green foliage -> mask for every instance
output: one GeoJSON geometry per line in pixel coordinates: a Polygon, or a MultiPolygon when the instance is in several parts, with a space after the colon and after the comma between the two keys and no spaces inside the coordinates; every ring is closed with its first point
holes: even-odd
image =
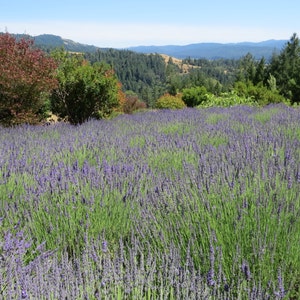
{"type": "MultiPolygon", "coordinates": [[[[240,60],[239,69],[237,73],[237,79],[234,85],[234,89],[238,95],[238,96],[247,98],[248,99],[252,99],[252,102],[256,103],[259,105],[265,105],[271,103],[287,102],[284,96],[283,97],[284,93],[281,93],[277,88],[277,80],[273,74],[272,76],[272,72],[274,72],[274,66],[268,67],[263,57],[260,61],[256,61],[254,57],[250,54],[248,54],[240,60]]],[[[270,65],[274,64],[274,59],[272,64],[270,65]]]]}
{"type": "Polygon", "coordinates": [[[225,107],[229,107],[237,105],[256,105],[257,103],[251,98],[244,96],[239,96],[235,91],[231,91],[233,92],[223,93],[218,96],[211,94],[208,97],[207,101],[201,104],[200,107],[225,107]]]}
{"type": "MultiPolygon", "coordinates": [[[[193,68],[188,75],[189,80],[192,85],[196,86],[200,85],[204,85],[208,90],[208,87],[206,83],[206,79],[212,78],[218,81],[221,86],[228,87],[232,85],[235,80],[236,76],[236,71],[239,65],[239,60],[229,59],[217,59],[213,60],[203,59],[193,59],[190,58],[183,60],[183,63],[189,64],[193,68]]],[[[211,92],[215,91],[209,90],[211,92]]]]}
{"type": "Polygon", "coordinates": [[[148,107],[153,107],[155,100],[161,96],[166,90],[166,65],[162,56],[158,54],[152,54],[148,55],[125,50],[108,49],[106,50],[99,50],[94,53],[86,53],[84,57],[92,63],[97,62],[104,62],[108,64],[113,68],[125,91],[131,90],[137,94],[138,98],[145,102],[148,107]]]}
{"type": "Polygon", "coordinates": [[[276,79],[272,74],[269,74],[269,78],[267,80],[267,85],[271,91],[275,91],[277,90],[277,86],[276,79]]]}
{"type": "Polygon", "coordinates": [[[262,85],[255,86],[251,83],[237,82],[234,89],[230,92],[222,93],[219,95],[207,94],[207,99],[201,103],[198,107],[208,108],[209,107],[229,107],[237,105],[248,105],[263,106],[272,103],[284,103],[289,104],[287,100],[283,96],[282,97],[276,89],[272,91],[262,85]]]}
{"type": "Polygon", "coordinates": [[[239,60],[239,66],[237,74],[237,81],[241,81],[245,82],[249,81],[253,82],[256,74],[256,62],[254,57],[249,53],[243,57],[239,60]]]}
{"type": "Polygon", "coordinates": [[[162,95],[166,93],[174,95],[186,88],[197,86],[204,86],[209,92],[217,94],[229,90],[235,81],[238,64],[238,60],[228,59],[206,60],[208,59],[185,59],[179,64],[174,62],[171,57],[166,63],[162,56],[158,54],[147,55],[125,50],[108,49],[106,50],[102,49],[94,53],[86,53],[85,56],[91,63],[104,61],[112,66],[125,91],[131,90],[135,92],[140,99],[147,104],[150,108],[155,106],[155,101],[162,95]],[[188,69],[183,68],[183,65],[188,65],[188,69]]]}
{"type": "Polygon", "coordinates": [[[57,78],[59,82],[59,87],[53,93],[51,99],[52,109],[53,113],[57,114],[61,117],[67,117],[72,124],[80,124],[91,118],[103,118],[108,117],[119,104],[118,95],[118,80],[109,66],[102,64],[97,64],[91,65],[79,55],[70,55],[62,50],[52,53],[59,63],[57,78]]]}
{"type": "Polygon", "coordinates": [[[265,75],[266,62],[264,58],[264,56],[259,62],[256,67],[255,74],[254,79],[253,77],[253,82],[255,85],[265,81],[265,79],[266,73],[265,75]]]}
{"type": "Polygon", "coordinates": [[[190,107],[194,107],[199,105],[207,101],[208,97],[208,94],[206,88],[202,86],[199,86],[195,87],[183,89],[183,92],[182,99],[187,106],[190,107]]]}
{"type": "Polygon", "coordinates": [[[156,101],[156,103],[155,107],[161,109],[181,109],[185,107],[185,103],[183,101],[180,94],[175,96],[168,94],[166,94],[162,96],[156,101]]]}
{"type": "Polygon", "coordinates": [[[299,39],[295,33],[294,33],[284,48],[279,55],[274,55],[269,68],[269,72],[276,78],[277,86],[281,94],[285,97],[291,100],[292,103],[300,102],[300,44],[299,39]]]}
{"type": "Polygon", "coordinates": [[[256,103],[259,105],[266,105],[272,103],[276,103],[287,102],[285,98],[281,95],[279,93],[276,89],[271,90],[262,84],[255,85],[251,82],[249,81],[245,83],[246,82],[240,82],[240,81],[235,83],[234,88],[238,96],[252,99],[252,102],[256,103]]]}
{"type": "Polygon", "coordinates": [[[45,103],[47,102],[50,91],[56,86],[57,82],[54,75],[56,64],[52,58],[46,56],[46,54],[40,50],[33,47],[33,41],[25,39],[17,40],[7,32],[6,34],[0,34],[0,117],[1,122],[7,125],[11,125],[25,122],[28,123],[35,123],[39,121],[40,117],[43,117],[45,103]]]}

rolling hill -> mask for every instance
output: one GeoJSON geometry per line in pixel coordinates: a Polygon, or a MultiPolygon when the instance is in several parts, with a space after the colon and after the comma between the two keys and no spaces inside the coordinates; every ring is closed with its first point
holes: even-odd
{"type": "Polygon", "coordinates": [[[249,42],[235,43],[220,44],[222,43],[200,43],[181,46],[176,45],[160,46],[144,46],[132,47],[128,48],[129,50],[141,53],[156,53],[165,54],[173,57],[180,58],[185,58],[189,57],[194,58],[219,59],[219,58],[234,59],[238,59],[250,52],[255,58],[260,59],[261,57],[270,58],[274,52],[277,53],[282,49],[287,40],[269,40],[265,41],[256,43],[249,42]]]}
{"type": "MultiPolygon", "coordinates": [[[[287,41],[288,40],[268,40],[266,41],[254,43],[255,42],[229,43],[224,44],[220,43],[199,43],[180,46],[178,45],[154,46],[143,46],[131,47],[123,49],[116,49],[119,50],[129,50],[134,52],[147,54],[154,53],[163,54],[180,59],[189,58],[203,58],[212,60],[221,58],[228,59],[238,59],[244,56],[248,53],[251,53],[255,58],[260,59],[261,57],[270,58],[274,52],[277,53],[281,50],[287,41]]],[[[107,50],[107,48],[102,48],[92,45],[88,45],[75,42],[69,39],[65,39],[59,36],[50,34],[45,34],[32,37],[32,36],[21,34],[14,35],[18,38],[26,37],[34,39],[36,45],[45,49],[60,47],[64,47],[66,50],[74,52],[95,52],[98,50],[107,50]]]]}
{"type": "Polygon", "coordinates": [[[43,49],[64,48],[68,51],[75,52],[95,52],[99,49],[103,49],[105,48],[100,48],[92,45],[88,45],[75,42],[69,39],[65,39],[59,36],[50,34],[46,34],[34,36],[32,36],[25,34],[11,34],[14,36],[18,39],[25,38],[33,39],[36,46],[37,46],[43,49]]]}

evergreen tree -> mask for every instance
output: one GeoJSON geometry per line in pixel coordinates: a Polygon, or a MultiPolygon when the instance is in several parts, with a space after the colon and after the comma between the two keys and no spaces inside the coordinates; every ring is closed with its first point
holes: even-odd
{"type": "Polygon", "coordinates": [[[239,69],[238,67],[239,72],[237,74],[237,80],[235,81],[242,81],[246,82],[248,81],[253,82],[255,77],[256,72],[255,61],[255,60],[252,54],[248,53],[247,55],[242,58],[239,62],[239,69]]]}
{"type": "Polygon", "coordinates": [[[274,55],[272,58],[269,70],[269,73],[273,75],[276,79],[277,86],[281,94],[290,99],[292,103],[300,103],[300,44],[299,39],[295,32],[279,55],[274,55]]]}
{"type": "Polygon", "coordinates": [[[264,82],[265,76],[265,70],[266,62],[264,57],[263,56],[257,65],[255,70],[255,74],[253,80],[254,85],[256,85],[260,83],[260,82],[264,82]]]}

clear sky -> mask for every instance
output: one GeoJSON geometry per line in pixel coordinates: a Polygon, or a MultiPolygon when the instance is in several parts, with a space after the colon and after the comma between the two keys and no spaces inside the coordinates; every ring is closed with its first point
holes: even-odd
{"type": "Polygon", "coordinates": [[[254,42],[272,39],[289,39],[293,33],[300,34],[300,0],[250,0],[246,1],[240,0],[150,0],[146,1],[140,0],[14,0],[0,0],[0,31],[12,33],[26,33],[34,36],[45,33],[58,35],[82,43],[95,45],[101,47],[112,47],[119,48],[140,45],[183,45],[204,42],[219,42],[224,43],[249,41],[254,42]]]}

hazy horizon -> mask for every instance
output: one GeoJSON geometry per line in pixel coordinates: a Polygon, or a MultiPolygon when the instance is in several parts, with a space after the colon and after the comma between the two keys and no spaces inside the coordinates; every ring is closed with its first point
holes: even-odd
{"type": "Polygon", "coordinates": [[[243,3],[237,0],[225,1],[217,0],[213,2],[206,3],[196,0],[176,1],[166,0],[154,0],[150,2],[144,2],[136,0],[120,1],[114,0],[101,3],[95,0],[87,0],[83,2],[78,0],[53,1],[17,0],[15,1],[7,1],[1,5],[0,18],[0,31],[20,34],[24,33],[34,36],[44,34],[52,34],[84,44],[93,45],[99,47],[125,48],[129,47],[142,46],[187,45],[198,43],[224,43],[257,42],[269,40],[288,40],[292,34],[300,32],[300,24],[297,20],[300,7],[300,1],[293,1],[288,5],[271,1],[263,1],[254,0],[250,3],[243,3]]]}

